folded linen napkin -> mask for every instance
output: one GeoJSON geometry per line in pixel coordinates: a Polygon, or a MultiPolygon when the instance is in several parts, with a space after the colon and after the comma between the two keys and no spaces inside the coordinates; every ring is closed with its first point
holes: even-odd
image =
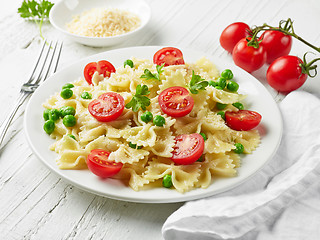
{"type": "MultiPolygon", "coordinates": [[[[276,239],[273,230],[282,235],[278,239],[318,239],[320,233],[318,228],[320,219],[320,207],[311,206],[317,201],[309,201],[309,212],[316,214],[317,218],[305,218],[305,208],[298,207],[294,208],[296,200],[313,184],[318,184],[319,187],[313,187],[319,197],[320,182],[319,178],[320,172],[320,100],[315,96],[309,93],[301,91],[297,91],[289,94],[279,105],[283,118],[284,125],[282,141],[276,154],[263,169],[243,184],[225,193],[203,199],[188,202],[170,216],[163,225],[162,232],[164,239],[168,240],[177,239],[195,239],[199,240],[210,239],[276,239]],[[305,222],[306,219],[317,219],[317,224],[305,222]],[[296,235],[290,233],[291,229],[287,226],[295,226],[296,235]],[[292,215],[285,214],[287,210],[296,213],[292,215]],[[277,229],[285,225],[285,229],[277,229]],[[296,212],[299,208],[301,212],[296,212]],[[278,220],[283,222],[278,224],[278,220]]],[[[306,195],[311,199],[313,194],[306,195]]]]}

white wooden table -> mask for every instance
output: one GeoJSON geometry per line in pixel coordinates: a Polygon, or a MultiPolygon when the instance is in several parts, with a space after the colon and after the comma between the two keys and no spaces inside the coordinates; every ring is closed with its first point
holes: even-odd
{"type": "MultiPolygon", "coordinates": [[[[0,239],[162,239],[161,228],[167,217],[184,203],[160,204],[143,204],[126,202],[100,197],[84,191],[66,183],[44,166],[31,151],[24,135],[23,126],[23,110],[25,106],[22,106],[9,129],[3,146],[0,150],[0,239]]],[[[71,41],[59,33],[49,24],[45,25],[43,31],[46,38],[54,40],[63,40],[64,46],[59,67],[64,67],[85,56],[115,48],[139,45],[161,45],[182,47],[217,55],[232,62],[231,57],[219,46],[219,37],[222,30],[229,24],[236,21],[246,21],[250,26],[262,24],[266,22],[272,25],[277,25],[280,20],[290,17],[294,20],[295,31],[309,41],[320,46],[320,4],[319,0],[240,0],[236,1],[228,0],[164,0],[158,1],[147,0],[152,10],[152,19],[146,30],[137,38],[112,48],[92,48],[80,45],[71,41]]],[[[40,47],[37,26],[33,23],[24,21],[17,15],[17,8],[21,5],[21,0],[2,1],[0,11],[0,107],[1,111],[0,118],[1,123],[13,104],[17,96],[21,85],[26,79],[32,68],[40,47]]],[[[309,79],[304,88],[312,92],[320,93],[320,76],[313,79],[309,79]]],[[[302,57],[303,53],[312,50],[295,40],[291,54],[302,57]]],[[[265,73],[267,68],[265,67],[254,74],[262,83],[266,85],[265,73]]],[[[269,88],[273,96],[278,100],[282,97],[269,88]]]]}

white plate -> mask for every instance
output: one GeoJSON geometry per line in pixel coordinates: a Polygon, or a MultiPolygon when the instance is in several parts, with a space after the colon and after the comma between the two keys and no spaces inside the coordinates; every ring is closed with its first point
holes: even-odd
{"type": "Polygon", "coordinates": [[[61,0],[54,5],[50,12],[49,17],[50,22],[54,27],[68,36],[75,41],[88,46],[98,47],[109,46],[119,44],[135,35],[146,26],[150,19],[151,13],[150,7],[145,1],[141,0],[74,0],[61,0]],[[66,24],[72,20],[73,16],[78,15],[93,8],[117,8],[122,10],[126,10],[134,13],[140,17],[141,21],[141,25],[135,30],[122,35],[109,37],[89,37],[73,34],[67,31],[66,24]]]}
{"type": "Polygon", "coordinates": [[[83,69],[88,62],[106,59],[112,62],[115,67],[121,66],[125,60],[134,56],[139,58],[152,59],[154,53],[162,47],[156,46],[149,46],[147,47],[138,47],[119,49],[100,53],[86,58],[56,73],[40,86],[32,96],[28,104],[25,114],[25,128],[28,141],[32,149],[42,162],[53,171],[68,182],[84,190],[103,196],[115,199],[136,202],[159,203],[177,202],[197,199],[213,195],[229,189],[238,185],[246,180],[264,166],[273,155],[279,146],[282,134],[282,120],[280,112],[275,102],[272,97],[262,84],[252,76],[236,66],[232,62],[225,63],[213,56],[206,56],[206,54],[186,49],[181,49],[184,55],[185,61],[191,63],[204,56],[205,56],[215,63],[220,71],[227,68],[232,70],[236,80],[240,86],[239,92],[248,95],[246,102],[251,110],[259,112],[263,117],[260,126],[264,132],[261,143],[253,153],[243,157],[241,166],[238,170],[238,176],[233,178],[224,178],[218,179],[206,189],[196,189],[186,193],[182,194],[172,189],[158,188],[136,192],[129,187],[124,186],[119,180],[110,179],[102,180],[95,176],[87,170],[60,170],[54,161],[57,157],[56,153],[48,149],[53,142],[42,128],[43,124],[42,114],[44,109],[41,104],[48,98],[56,92],[59,92],[64,84],[75,80],[82,76],[83,69]]]}

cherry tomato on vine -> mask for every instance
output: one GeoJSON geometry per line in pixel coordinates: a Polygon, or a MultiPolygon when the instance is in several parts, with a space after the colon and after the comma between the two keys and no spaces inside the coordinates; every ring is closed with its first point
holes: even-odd
{"type": "Polygon", "coordinates": [[[309,75],[305,73],[304,74],[301,66],[303,62],[299,57],[288,55],[289,56],[284,56],[277,59],[270,65],[267,71],[267,80],[270,86],[276,90],[283,93],[288,93],[292,91],[297,89],[303,85],[309,75]]]}
{"type": "Polygon", "coordinates": [[[194,163],[196,161],[202,156],[204,148],[204,139],[201,135],[197,133],[192,133],[194,134],[187,134],[179,135],[175,137],[175,141],[176,141],[173,152],[172,151],[173,157],[172,155],[171,160],[177,164],[186,165],[194,163]]]}
{"type": "Polygon", "coordinates": [[[179,49],[172,47],[166,47],[157,51],[154,55],[153,60],[154,64],[160,65],[164,64],[164,66],[175,65],[180,65],[185,64],[182,53],[179,49]]]}
{"type": "Polygon", "coordinates": [[[240,110],[238,111],[226,111],[225,114],[225,120],[227,125],[232,129],[238,131],[248,131],[256,127],[260,122],[262,118],[262,116],[258,113],[254,111],[246,110],[240,110]]]}
{"type": "Polygon", "coordinates": [[[252,46],[247,45],[248,41],[246,38],[242,38],[236,45],[233,50],[232,55],[235,64],[250,73],[262,67],[265,63],[267,58],[267,54],[263,44],[258,44],[260,45],[256,48],[252,46]]]}
{"type": "Polygon", "coordinates": [[[92,149],[90,153],[87,158],[87,165],[90,171],[96,175],[102,178],[107,178],[113,176],[118,173],[121,169],[123,165],[122,163],[118,163],[111,161],[107,160],[110,154],[110,152],[100,149],[92,149]]]}
{"type": "Polygon", "coordinates": [[[89,103],[88,108],[89,111],[91,115],[99,121],[102,122],[107,122],[112,121],[118,118],[122,113],[124,109],[125,102],[123,98],[120,94],[113,92],[108,92],[101,95],[96,99],[95,99],[89,103]]]}
{"type": "Polygon", "coordinates": [[[269,30],[271,31],[265,31],[260,38],[261,40],[262,38],[262,43],[267,53],[267,63],[270,64],[276,59],[279,57],[284,56],[289,54],[292,46],[292,37],[283,33],[279,31],[273,30],[269,30]]]}
{"type": "Polygon", "coordinates": [[[232,53],[234,47],[241,39],[249,36],[250,34],[250,28],[246,23],[240,22],[235,22],[226,27],[221,34],[220,39],[220,45],[226,50],[231,53],[232,53]]]}
{"type": "Polygon", "coordinates": [[[113,65],[109,62],[105,60],[100,60],[102,61],[88,63],[85,67],[84,70],[84,76],[86,81],[90,84],[92,84],[92,78],[93,74],[97,71],[99,74],[103,74],[104,77],[110,77],[111,73],[115,72],[116,71],[113,65]]]}
{"type": "Polygon", "coordinates": [[[158,97],[158,100],[161,110],[166,114],[173,117],[182,117],[190,113],[194,105],[194,101],[192,97],[187,89],[179,86],[175,86],[166,89],[161,92],[158,97]]]}

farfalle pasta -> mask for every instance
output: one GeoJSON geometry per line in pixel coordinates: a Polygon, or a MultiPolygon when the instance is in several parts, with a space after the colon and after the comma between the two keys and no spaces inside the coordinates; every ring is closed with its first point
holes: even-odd
{"type": "Polygon", "coordinates": [[[133,68],[128,65],[117,68],[110,76],[105,77],[97,72],[92,75],[92,85],[90,85],[82,78],[72,82],[73,97],[64,99],[59,92],[50,97],[43,105],[46,109],[60,109],[65,106],[74,107],[76,123],[71,127],[65,126],[62,118],[56,120],[54,130],[49,134],[55,141],[49,148],[58,154],[56,161],[60,169],[87,169],[87,157],[93,149],[102,149],[109,152],[108,160],[122,164],[122,170],[112,177],[122,181],[136,191],[147,189],[147,187],[159,187],[165,175],[170,175],[173,188],[182,193],[197,188],[207,188],[210,184],[214,184],[214,177],[234,177],[237,173],[237,168],[241,166],[240,155],[234,152],[237,142],[244,147],[244,153],[251,153],[259,145],[260,137],[257,130],[241,131],[232,130],[226,123],[223,114],[228,111],[239,111],[232,103],[242,101],[246,96],[226,90],[218,88],[213,85],[204,83],[205,87],[199,85],[198,94],[190,93],[194,104],[191,112],[182,117],[173,117],[163,112],[158,100],[159,94],[166,89],[177,86],[189,89],[193,76],[208,82],[216,82],[220,75],[213,63],[206,58],[202,58],[191,64],[187,63],[183,64],[157,67],[151,60],[132,58],[133,68]],[[136,93],[138,85],[147,85],[149,105],[136,111],[132,109],[125,108],[119,117],[111,121],[105,122],[98,121],[89,111],[88,106],[92,101],[107,92],[115,92],[121,96],[126,105],[132,100],[136,93]],[[193,134],[195,133],[202,134],[205,138],[203,151],[200,159],[190,164],[184,165],[176,164],[172,159],[176,144],[176,136],[183,134],[193,134]],[[148,122],[143,121],[141,116],[148,110],[153,116],[160,115],[165,123],[161,126],[155,125],[152,121],[148,122]],[[153,79],[142,77],[146,73],[146,69],[158,77],[153,79]],[[222,111],[218,107],[219,103],[225,105],[222,111]]]}

